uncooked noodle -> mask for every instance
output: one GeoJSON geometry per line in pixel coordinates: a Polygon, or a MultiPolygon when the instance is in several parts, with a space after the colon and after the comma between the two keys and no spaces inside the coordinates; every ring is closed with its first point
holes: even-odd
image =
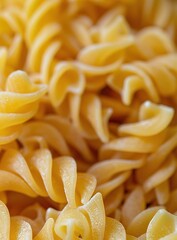
{"type": "Polygon", "coordinates": [[[0,240],[80,240],[177,240],[177,95],[177,2],[172,0],[14,0],[0,0],[0,240]]]}

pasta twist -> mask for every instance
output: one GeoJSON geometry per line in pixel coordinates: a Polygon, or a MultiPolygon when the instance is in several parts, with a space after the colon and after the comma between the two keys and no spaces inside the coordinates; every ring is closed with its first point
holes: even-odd
{"type": "Polygon", "coordinates": [[[127,48],[132,45],[133,41],[134,41],[132,36],[121,37],[117,42],[111,43],[100,43],[86,47],[80,51],[79,55],[78,56],[78,62],[77,64],[80,69],[85,73],[91,75],[100,75],[107,74],[111,72],[116,70],[120,65],[122,62],[125,53],[127,48]],[[101,58],[99,57],[102,56],[101,58]]]}
{"type": "Polygon", "coordinates": [[[166,30],[169,35],[173,38],[173,39],[175,43],[177,39],[176,36],[176,12],[177,6],[176,1],[170,0],[171,1],[166,0],[162,1],[158,0],[154,2],[153,0],[149,1],[147,0],[143,0],[140,5],[136,0],[131,6],[131,12],[129,7],[128,9],[127,7],[127,16],[131,24],[132,25],[136,28],[141,28],[145,26],[157,26],[166,30]]]}
{"type": "Polygon", "coordinates": [[[84,93],[83,97],[76,95],[74,95],[70,96],[69,103],[71,111],[71,116],[74,124],[80,131],[83,136],[87,138],[94,139],[98,138],[103,142],[107,142],[109,138],[108,122],[110,117],[113,111],[109,108],[103,108],[101,102],[101,101],[95,94],[89,93],[84,93]]]}
{"type": "Polygon", "coordinates": [[[54,222],[51,218],[46,221],[43,227],[37,235],[33,238],[33,233],[31,225],[26,221],[31,219],[21,217],[21,216],[10,217],[9,212],[6,206],[1,202],[0,203],[0,226],[1,238],[4,239],[10,239],[8,240],[15,239],[27,239],[25,238],[32,240],[32,239],[37,240],[48,239],[52,239],[52,233],[54,222]]]}
{"type": "Polygon", "coordinates": [[[156,57],[162,56],[166,54],[170,54],[174,52],[175,50],[175,45],[167,33],[161,29],[157,27],[146,27],[148,28],[144,28],[139,32],[135,35],[135,42],[133,46],[131,47],[131,51],[132,57],[130,54],[130,58],[128,55],[128,59],[135,59],[148,60],[152,59],[156,57]]]}
{"type": "Polygon", "coordinates": [[[0,16],[1,26],[0,33],[1,37],[0,42],[1,47],[0,48],[0,59],[1,64],[0,71],[0,87],[5,90],[5,85],[6,79],[10,73],[20,68],[23,68],[25,60],[26,52],[25,46],[23,38],[24,34],[24,16],[16,5],[7,10],[5,7],[4,11],[1,11],[0,16]]]}
{"type": "Polygon", "coordinates": [[[127,233],[136,237],[140,237],[141,236],[145,233],[146,233],[148,226],[150,222],[158,211],[163,207],[151,207],[147,209],[142,211],[142,212],[136,215],[129,224],[127,228],[127,233]]]}
{"type": "Polygon", "coordinates": [[[177,56],[176,52],[177,42],[177,7],[176,0],[108,0],[93,0],[89,1],[75,0],[0,0],[0,239],[5,240],[73,240],[78,239],[99,240],[177,240],[177,149],[177,111],[177,56]]]}
{"type": "MultiPolygon", "coordinates": [[[[55,231],[58,236],[62,239],[76,239],[79,237],[85,239],[93,239],[97,240],[98,239],[115,239],[120,236],[122,240],[126,240],[126,234],[124,229],[122,225],[117,221],[112,219],[105,216],[103,209],[104,208],[102,198],[100,193],[96,193],[85,205],[79,207],[75,209],[68,208],[66,207],[59,215],[56,219],[55,226],[55,231]],[[70,216],[72,219],[71,223],[72,224],[68,225],[68,221],[70,221],[70,216]]],[[[54,216],[53,215],[52,209],[48,209],[47,216],[48,217],[54,216]]]]}
{"type": "MultiPolygon", "coordinates": [[[[82,94],[84,90],[85,86],[85,79],[83,74],[73,62],[61,61],[60,63],[58,60],[58,56],[61,55],[60,50],[61,46],[68,40],[63,35],[64,33],[58,20],[58,14],[57,10],[60,11],[61,3],[57,0],[51,2],[47,1],[39,1],[38,5],[35,1],[31,1],[27,4],[26,9],[29,25],[26,36],[27,40],[28,46],[31,49],[28,58],[26,67],[31,71],[33,71],[38,74],[35,78],[39,79],[46,83],[49,83],[49,96],[53,105],[58,108],[66,98],[68,94],[72,93],[78,95],[82,94]],[[40,26],[41,31],[38,34],[37,30],[37,26],[40,26]],[[49,30],[51,35],[46,34],[49,30]],[[51,16],[49,21],[48,14],[51,16]]],[[[72,45],[69,41],[68,46],[72,45]]]]}
{"type": "Polygon", "coordinates": [[[155,135],[163,131],[170,123],[172,119],[174,114],[174,110],[171,108],[161,105],[157,105],[147,101],[140,106],[139,113],[140,122],[136,123],[126,124],[122,124],[119,128],[119,132],[122,133],[134,135],[139,136],[150,136],[155,135]]]}
{"type": "MultiPolygon", "coordinates": [[[[101,201],[101,194],[96,194],[88,203],[75,209],[67,208],[67,207],[62,211],[60,213],[56,212],[52,209],[48,209],[46,213],[46,217],[47,219],[43,227],[36,233],[34,233],[30,224],[31,220],[28,218],[22,217],[20,216],[10,217],[7,207],[0,201],[0,223],[1,237],[5,239],[23,239],[28,237],[28,239],[40,240],[45,239],[52,239],[57,240],[70,238],[74,239],[75,238],[81,237],[85,239],[103,239],[105,240],[113,238],[114,239],[118,237],[122,240],[129,239],[135,239],[128,234],[126,239],[126,233],[122,225],[117,221],[107,217],[106,218],[103,212],[102,216],[98,215],[95,209],[103,208],[103,204],[101,201]],[[67,224],[67,223],[72,215],[72,221],[70,225],[67,224]],[[95,227],[97,222],[99,222],[99,231],[95,227]],[[102,228],[103,235],[100,235],[100,231],[102,228]],[[101,217],[101,222],[96,220],[101,217]]],[[[147,218],[145,218],[145,211],[137,216],[130,226],[128,232],[133,233],[130,228],[140,226],[137,223],[141,224],[141,228],[138,227],[139,234],[137,236],[144,236],[140,233],[146,232],[146,239],[149,240],[153,238],[158,239],[165,237],[165,239],[174,239],[176,236],[175,230],[176,222],[176,216],[173,215],[162,209],[156,208],[146,210],[147,218]],[[164,228],[159,228],[159,226],[164,226],[165,221],[167,227],[164,232],[164,228]]]]}
{"type": "Polygon", "coordinates": [[[117,208],[121,201],[123,196],[122,191],[123,190],[121,187],[125,181],[129,178],[133,169],[141,168],[142,167],[144,163],[143,159],[130,161],[132,160],[118,159],[111,159],[96,163],[90,168],[89,167],[88,173],[90,173],[95,176],[97,180],[97,184],[96,191],[101,192],[103,197],[106,204],[105,211],[106,209],[107,214],[109,214],[115,210],[117,208]],[[119,194],[119,202],[117,199],[119,194]]]}
{"type": "Polygon", "coordinates": [[[35,85],[30,82],[28,77],[25,72],[20,71],[16,71],[9,76],[7,80],[6,87],[6,91],[1,91],[0,95],[1,101],[0,107],[1,117],[1,125],[0,129],[1,135],[0,140],[0,144],[4,144],[14,140],[17,136],[18,131],[21,124],[25,122],[34,116],[37,110],[38,106],[39,99],[45,94],[46,90],[46,85],[35,85]]]}
{"type": "Polygon", "coordinates": [[[149,225],[147,229],[147,234],[146,232],[147,239],[152,239],[153,236],[154,240],[159,239],[168,239],[166,240],[175,239],[177,236],[176,231],[177,217],[169,213],[162,209],[158,211],[149,224],[149,225]],[[165,223],[166,228],[164,229],[158,227],[160,226],[164,226],[165,223]]]}
{"type": "MultiPolygon", "coordinates": [[[[72,239],[81,237],[85,239],[102,239],[106,240],[107,239],[116,238],[120,235],[122,240],[126,240],[126,234],[124,229],[122,225],[117,221],[113,219],[106,217],[104,213],[104,208],[101,196],[98,192],[96,195],[92,197],[88,203],[84,205],[77,208],[69,208],[66,206],[64,210],[59,213],[52,209],[48,209],[46,213],[46,221],[42,228],[38,228],[38,232],[34,232],[34,228],[32,225],[32,221],[29,217],[25,217],[21,216],[10,217],[7,207],[0,201],[0,223],[1,237],[11,239],[24,239],[28,237],[28,239],[40,240],[44,239],[48,240],[49,239],[59,240],[64,239],[72,239]],[[69,222],[72,215],[72,221],[69,228],[67,224],[68,220],[69,222]],[[99,224],[99,228],[96,228],[97,224],[99,224]],[[97,214],[97,211],[102,214],[97,214]]],[[[40,211],[38,206],[35,211],[40,211]]],[[[26,209],[23,214],[30,209],[26,209]]]]}
{"type": "MultiPolygon", "coordinates": [[[[50,60],[43,58],[45,62],[48,61],[45,65],[45,71],[49,71],[49,66],[48,68],[46,67],[48,64],[52,64],[53,60],[53,58],[57,52],[56,52],[61,44],[57,43],[56,44],[56,40],[60,31],[60,25],[56,19],[57,10],[58,10],[60,3],[56,0],[51,2],[47,1],[37,1],[39,2],[34,1],[26,2],[26,13],[28,21],[28,27],[26,33],[26,37],[28,45],[29,48],[32,44],[33,46],[31,49],[28,59],[28,68],[36,72],[40,72],[40,64],[43,54],[41,54],[45,52],[45,49],[51,54],[47,57],[51,59],[50,60]],[[51,46],[51,48],[49,43],[53,38],[53,43],[51,46]],[[38,32],[38,27],[40,26],[41,31],[38,32]],[[45,34],[49,31],[47,30],[50,29],[50,34],[45,34]],[[46,46],[50,47],[49,50],[46,46]],[[49,16],[50,14],[50,18],[49,20],[49,16]]],[[[48,78],[45,80],[48,81],[48,78]]]]}
{"type": "Polygon", "coordinates": [[[171,54],[163,57],[154,59],[148,62],[136,62],[129,64],[122,65],[120,72],[108,79],[108,83],[113,89],[121,94],[123,103],[129,105],[132,103],[133,97],[137,91],[144,90],[148,95],[152,101],[158,102],[160,97],[167,97],[175,95],[177,85],[176,80],[176,71],[175,67],[176,59],[176,54],[171,54]],[[121,86],[117,79],[117,74],[122,75],[123,80],[121,86]],[[168,83],[168,90],[166,90],[166,86],[168,83]],[[163,81],[160,80],[163,76],[163,81]]]}
{"type": "Polygon", "coordinates": [[[121,137],[117,138],[117,137],[112,140],[109,142],[102,145],[99,150],[99,158],[101,159],[110,158],[115,154],[113,153],[119,152],[138,153],[142,154],[147,153],[152,153],[157,150],[159,146],[163,143],[166,137],[166,131],[162,131],[162,132],[156,135],[147,137],[129,136],[121,137]]]}
{"type": "MultiPolygon", "coordinates": [[[[23,153],[28,155],[32,151],[39,148],[48,148],[62,155],[76,156],[77,160],[81,159],[87,162],[91,162],[95,159],[92,152],[84,138],[81,137],[79,132],[67,119],[60,116],[53,115],[49,115],[42,120],[44,121],[33,121],[25,124],[20,132],[18,139],[23,146],[23,153]]],[[[79,161],[78,166],[79,168],[79,161]]]]}
{"type": "Polygon", "coordinates": [[[76,164],[74,160],[70,157],[63,157],[57,158],[53,161],[50,151],[46,149],[42,149],[35,152],[32,156],[28,156],[25,161],[23,156],[16,150],[10,149],[12,150],[6,151],[0,163],[1,175],[1,184],[0,191],[14,190],[17,192],[22,193],[29,196],[34,197],[38,196],[47,197],[47,196],[57,203],[67,203],[68,201],[69,206],[75,206],[88,201],[92,195],[95,188],[96,181],[94,177],[88,174],[79,172],[77,176],[76,168],[76,164]],[[35,168],[35,172],[33,171],[35,168]]]}

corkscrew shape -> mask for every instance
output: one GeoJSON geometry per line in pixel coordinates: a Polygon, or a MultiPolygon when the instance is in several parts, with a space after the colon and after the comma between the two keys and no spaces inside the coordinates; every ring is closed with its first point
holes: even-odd
{"type": "Polygon", "coordinates": [[[47,196],[57,203],[67,203],[73,207],[78,205],[82,203],[86,203],[92,195],[95,188],[96,183],[95,179],[92,175],[85,173],[77,173],[76,168],[76,162],[70,157],[60,157],[53,160],[50,152],[46,149],[37,150],[34,154],[25,159],[19,151],[11,149],[5,153],[2,159],[0,164],[1,178],[1,191],[14,190],[16,191],[32,197],[38,196],[47,197],[47,196]],[[33,171],[35,168],[35,172],[33,171]]]}
{"type": "Polygon", "coordinates": [[[41,85],[32,84],[29,79],[26,73],[21,71],[16,71],[11,74],[8,78],[6,83],[6,87],[5,91],[0,91],[0,113],[1,117],[0,136],[0,144],[8,143],[16,138],[20,126],[35,115],[38,108],[38,104],[40,99],[45,93],[47,89],[45,85],[41,84],[41,85]]]}

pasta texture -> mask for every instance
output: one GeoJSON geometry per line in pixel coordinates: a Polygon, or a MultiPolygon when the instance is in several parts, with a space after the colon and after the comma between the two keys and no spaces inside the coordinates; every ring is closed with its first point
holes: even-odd
{"type": "Polygon", "coordinates": [[[19,0],[0,0],[0,240],[161,240],[177,240],[177,36],[177,0],[19,0]]]}

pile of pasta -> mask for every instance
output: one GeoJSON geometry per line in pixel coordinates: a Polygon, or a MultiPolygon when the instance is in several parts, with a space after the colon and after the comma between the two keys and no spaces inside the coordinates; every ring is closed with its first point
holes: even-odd
{"type": "Polygon", "coordinates": [[[24,0],[0,0],[0,240],[22,240],[26,239],[43,240],[74,240],[78,239],[91,240],[177,240],[177,51],[177,0],[24,0]]]}

